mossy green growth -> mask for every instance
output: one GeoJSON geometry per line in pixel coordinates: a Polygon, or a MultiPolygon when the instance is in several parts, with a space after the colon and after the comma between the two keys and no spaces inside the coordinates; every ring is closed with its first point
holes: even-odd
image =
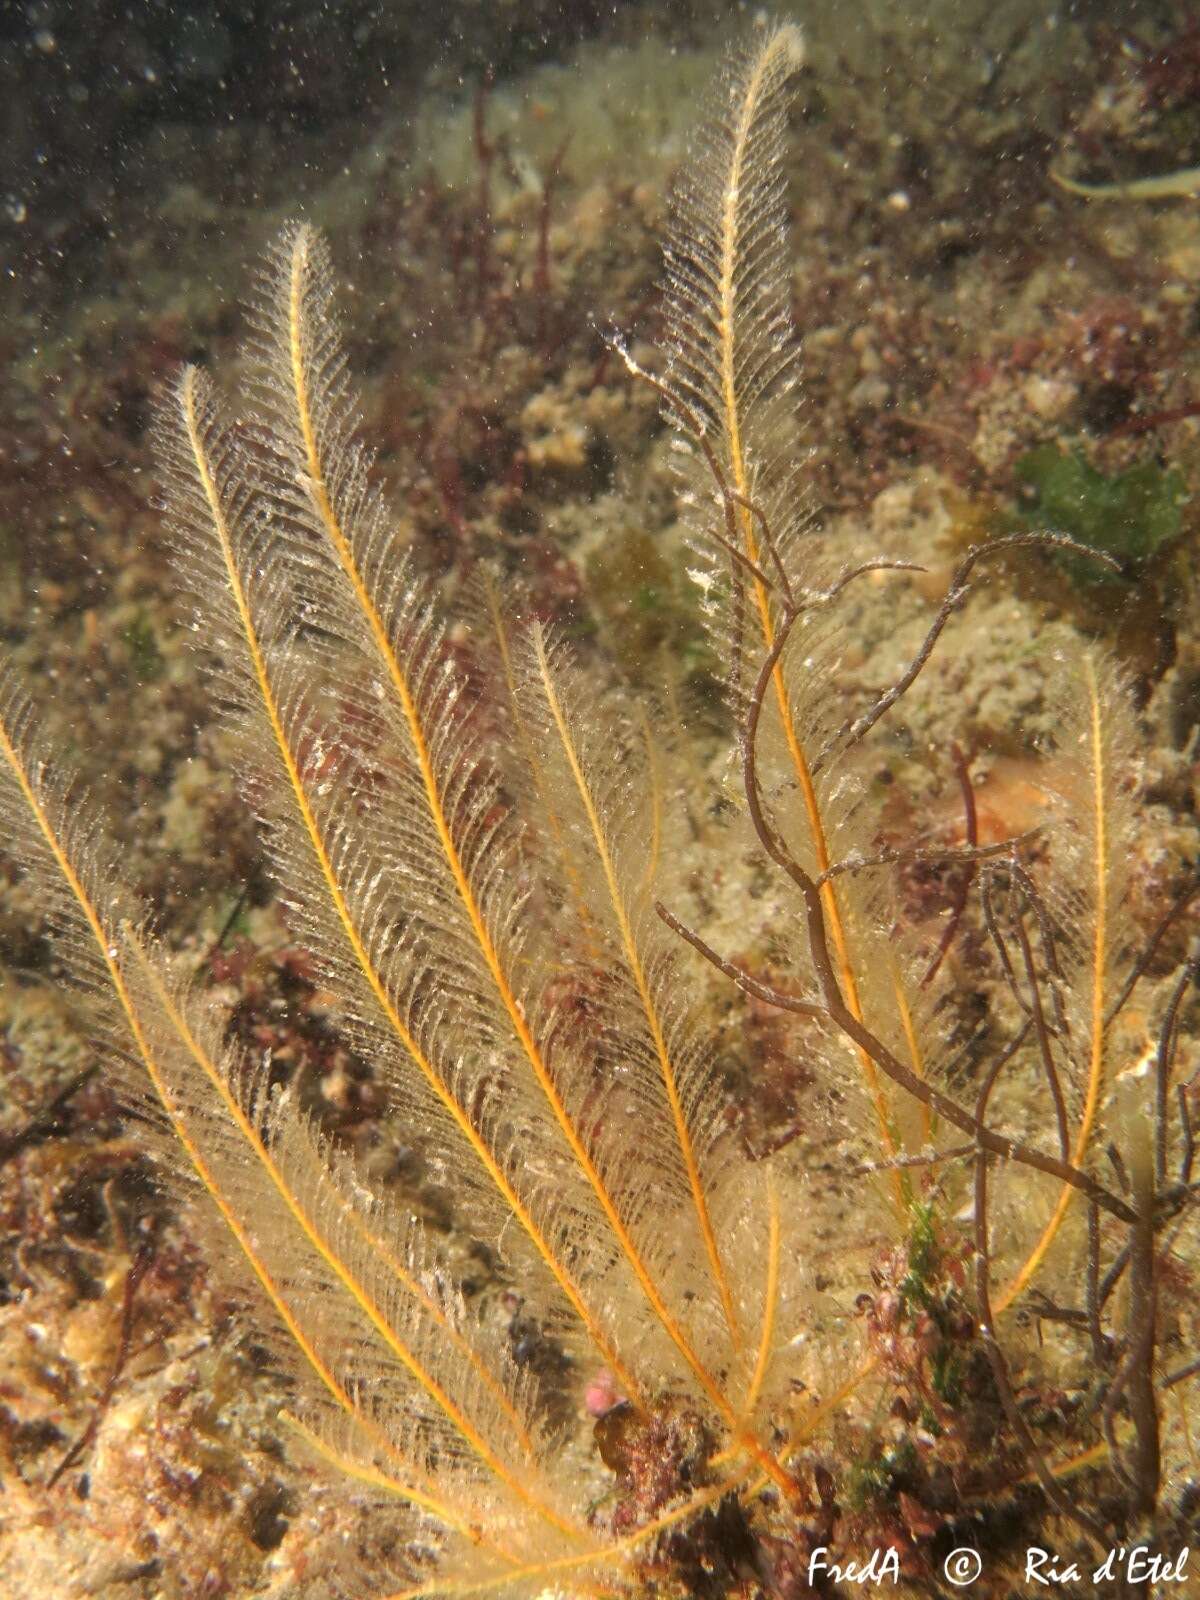
{"type": "Polygon", "coordinates": [[[844,1478],[843,1491],[850,1510],[861,1512],[873,1504],[893,1500],[898,1489],[911,1480],[918,1464],[916,1448],[910,1439],[903,1439],[890,1449],[874,1450],[849,1465],[844,1478]]]}
{"type": "Polygon", "coordinates": [[[1066,450],[1049,441],[1022,456],[1015,466],[1015,478],[1024,491],[1016,522],[1018,527],[1059,532],[1122,563],[1121,576],[1108,566],[1068,553],[1056,556],[1075,581],[1082,583],[1122,582],[1136,576],[1137,569],[1180,534],[1186,490],[1182,474],[1150,460],[1140,462],[1110,477],[1100,473],[1078,449],[1066,450]]]}
{"type": "Polygon", "coordinates": [[[122,638],[129,652],[133,674],[139,682],[152,682],[160,676],[165,663],[154,632],[144,613],[139,612],[127,625],[122,633],[122,638]]]}
{"type": "Polygon", "coordinates": [[[934,1209],[932,1205],[914,1200],[910,1205],[913,1220],[908,1239],[907,1262],[908,1272],[900,1284],[900,1290],[907,1303],[929,1310],[936,1302],[931,1283],[941,1268],[941,1254],[938,1246],[934,1222],[934,1209]]]}
{"type": "MultiPolygon", "coordinates": [[[[927,1313],[941,1336],[930,1355],[930,1380],[934,1393],[946,1404],[956,1406],[962,1398],[963,1365],[960,1351],[952,1334],[953,1320],[951,1315],[953,1292],[945,1279],[943,1254],[938,1241],[933,1204],[914,1201],[910,1207],[913,1220],[908,1239],[907,1272],[899,1286],[907,1312],[919,1309],[927,1313]]],[[[943,1430],[930,1410],[922,1421],[930,1432],[938,1435],[943,1430]]]]}
{"type": "Polygon", "coordinates": [[[656,663],[659,651],[666,651],[688,675],[705,672],[710,667],[700,622],[691,605],[691,597],[679,575],[678,564],[669,561],[652,536],[639,528],[624,528],[591,555],[587,563],[588,592],[627,674],[636,682],[657,679],[656,663]]]}
{"type": "MultiPolygon", "coordinates": [[[[944,1404],[955,1408],[962,1402],[964,1383],[964,1363],[961,1353],[948,1341],[943,1340],[933,1351],[930,1361],[930,1383],[933,1391],[944,1404]]],[[[929,1420],[926,1425],[930,1431],[940,1435],[942,1429],[931,1412],[929,1420]]]]}

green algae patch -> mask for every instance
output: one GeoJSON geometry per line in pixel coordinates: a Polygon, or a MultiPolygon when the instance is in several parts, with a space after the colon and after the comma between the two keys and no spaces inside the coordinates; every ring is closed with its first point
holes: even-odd
{"type": "Polygon", "coordinates": [[[1072,539],[1118,561],[1124,571],[1119,575],[1105,565],[1069,553],[1056,557],[1075,581],[1088,584],[1126,581],[1181,532],[1186,489],[1182,473],[1148,460],[1108,477],[1099,471],[1077,450],[1064,451],[1054,442],[1046,442],[1019,458],[1014,474],[1021,491],[1017,525],[1023,528],[1045,529],[1069,535],[1072,539]]]}
{"type": "Polygon", "coordinates": [[[640,529],[626,527],[588,558],[586,568],[589,595],[599,614],[625,671],[636,682],[655,680],[659,653],[665,650],[686,674],[702,673],[711,667],[700,624],[679,574],[678,565],[667,558],[651,535],[640,529]]]}
{"type": "Polygon", "coordinates": [[[150,620],[144,613],[138,612],[122,631],[122,638],[129,652],[131,669],[136,680],[142,683],[153,682],[161,676],[165,662],[150,620]]]}

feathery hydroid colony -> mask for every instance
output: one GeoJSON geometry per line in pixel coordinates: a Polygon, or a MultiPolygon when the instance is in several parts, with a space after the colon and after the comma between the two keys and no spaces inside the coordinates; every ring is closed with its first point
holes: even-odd
{"type": "MultiPolygon", "coordinates": [[[[446,1548],[406,1593],[611,1589],[686,1562],[669,1533],[696,1529],[712,1581],[781,1588],[811,1541],[854,1543],[818,1466],[821,1430],[885,1357],[850,1354],[856,1375],[833,1393],[847,1338],[823,1347],[803,1298],[805,1178],[792,1164],[747,1161],[727,1136],[713,1054],[687,1001],[681,936],[761,1001],[812,1018],[809,1044],[841,1160],[873,1162],[895,1241],[940,1228],[945,1257],[972,1168],[975,1320],[959,1333],[989,1360],[987,1387],[1052,1507],[1097,1534],[1100,1522],[1069,1504],[1016,1399],[1001,1317],[1087,1222],[1079,1318],[1102,1373],[1092,1427],[1117,1487],[1112,1521],[1147,1526],[1161,1489],[1164,1311],[1153,1302],[1192,1195],[1190,1102],[1175,1078],[1176,1018],[1191,969],[1174,989],[1154,1068],[1113,1112],[1117,1017],[1137,976],[1118,915],[1127,814],[1128,706],[1106,665],[1079,659],[1079,705],[1064,711],[1064,753],[1078,768],[1078,790],[1047,846],[968,848],[1015,1019],[1009,1040],[951,1053],[952,982],[906,934],[888,884],[905,851],[882,848],[861,755],[873,729],[922,669],[983,554],[968,554],[907,673],[877,702],[850,715],[832,688],[856,585],[902,563],[833,547],[807,516],[792,412],[797,369],[789,306],[781,151],[800,35],[787,27],[760,32],[718,81],[711,121],[678,194],[667,259],[667,367],[655,383],[677,436],[696,565],[717,656],[726,665],[749,838],[797,893],[796,986],[778,992],[726,961],[654,895],[660,802],[640,714],[588,679],[556,640],[488,585],[473,644],[497,665],[487,706],[468,684],[433,601],[400,550],[359,444],[323,245],[307,226],[285,232],[262,277],[248,412],[235,425],[202,372],[187,369],[163,406],[159,430],[171,536],[216,700],[229,722],[295,935],[319,960],[354,1036],[456,1207],[458,1225],[497,1251],[537,1325],[568,1355],[576,1393],[604,1369],[623,1401],[601,1444],[622,1471],[615,1500],[603,1501],[557,1398],[460,1295],[436,1235],[383,1199],[258,1062],[232,1049],[205,998],[179,979],[121,883],[94,813],[40,742],[24,693],[7,677],[0,717],[5,828],[47,896],[97,1043],[149,1125],[163,1165],[257,1279],[274,1348],[297,1376],[295,1428],[330,1466],[438,1525],[446,1548]],[[630,1492],[638,1450],[655,1458],[655,1492],[630,1492]],[[1033,1131],[1006,1092],[1016,1082],[1045,1109],[1033,1131]],[[1116,1332],[1108,1326],[1123,1275],[1140,1289],[1116,1332]],[[1109,1139],[1125,1152],[1116,1179],[1103,1175],[1094,1152],[1109,1139]]],[[[949,1429],[944,1385],[926,1425],[949,1429]]]]}

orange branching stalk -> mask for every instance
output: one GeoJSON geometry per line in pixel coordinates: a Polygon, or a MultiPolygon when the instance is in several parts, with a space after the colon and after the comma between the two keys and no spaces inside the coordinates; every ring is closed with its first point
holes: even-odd
{"type": "Polygon", "coordinates": [[[803,54],[797,30],[760,31],[718,80],[712,120],[679,191],[667,260],[666,368],[653,382],[679,440],[699,586],[727,685],[748,838],[796,897],[796,982],[785,993],[720,954],[655,893],[656,864],[673,849],[647,723],[489,582],[474,645],[497,663],[484,717],[434,599],[402,551],[359,444],[324,244],[307,225],[286,230],[261,276],[247,409],[237,424],[203,372],[185,370],[158,420],[168,529],[213,691],[230,728],[290,921],[456,1211],[456,1227],[492,1247],[537,1325],[565,1352],[574,1408],[513,1357],[505,1331],[462,1297],[441,1238],[381,1195],[260,1062],[242,1055],[126,893],[99,819],[40,738],[28,700],[8,672],[0,700],[0,800],[8,844],[42,888],[95,1039],[199,1223],[235,1241],[275,1351],[297,1378],[294,1433],[331,1468],[439,1532],[440,1556],[390,1584],[400,1595],[617,1591],[669,1570],[672,1541],[724,1504],[759,1555],[838,1539],[838,1508],[811,1452],[881,1364],[844,1331],[818,1351],[804,1244],[810,1182],[794,1154],[754,1163],[736,1146],[686,944],[761,1002],[808,1018],[811,1063],[840,1109],[828,1148],[882,1176],[882,1218],[895,1248],[930,1226],[954,1237],[953,1202],[973,1196],[974,1314],[955,1336],[985,1352],[1014,1441],[1053,1506],[1099,1539],[1107,1528],[1064,1496],[1056,1463],[1025,1421],[1004,1313],[1043,1289],[1042,1311],[1082,1330],[1099,1369],[1094,1421],[1128,1528],[1147,1524],[1163,1492],[1162,1394],[1195,1374],[1166,1368],[1158,1303],[1166,1260],[1194,1215],[1193,1134],[1178,1056],[1178,1020],[1196,964],[1179,974],[1143,1074],[1122,1083],[1120,1015],[1142,972],[1120,921],[1132,721],[1124,689],[1106,663],[1086,655],[1054,669],[1082,685],[1061,719],[1076,788],[1040,838],[947,852],[971,863],[1012,1021],[1007,1036],[963,1060],[950,1049],[955,975],[905,932],[891,880],[920,851],[884,847],[860,771],[862,750],[924,669],[991,550],[1056,539],[1024,534],[966,554],[908,669],[871,703],[853,709],[832,692],[852,596],[914,563],[836,547],[807,509],[792,414],[799,373],[789,306],[782,155],[789,81],[803,54]],[[600,1371],[619,1400],[601,1447],[630,1483],[657,1470],[666,1483],[642,1501],[604,1510],[604,1468],[584,1457],[568,1417],[600,1371]],[[1083,1252],[1078,1308],[1046,1300],[1047,1267],[1083,1252]],[[1017,1117],[1005,1090],[1027,1084],[1040,1118],[1017,1117]]]}

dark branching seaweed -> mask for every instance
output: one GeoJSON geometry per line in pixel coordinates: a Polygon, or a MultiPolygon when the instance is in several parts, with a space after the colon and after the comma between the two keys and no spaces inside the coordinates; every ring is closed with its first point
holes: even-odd
{"type": "Polygon", "coordinates": [[[835,678],[857,591],[915,564],[837,548],[807,512],[793,413],[798,363],[790,317],[781,147],[800,36],[790,27],[761,32],[718,80],[711,119],[678,194],[667,257],[667,350],[657,387],[677,439],[698,579],[736,730],[746,837],[796,897],[795,980],[784,991],[719,954],[653,888],[659,799],[640,719],[492,586],[473,644],[497,663],[486,714],[370,480],[334,315],[325,249],[308,226],[284,234],[262,279],[248,411],[236,428],[202,372],[185,370],[161,410],[160,439],[171,535],[213,693],[231,729],[289,918],[455,1207],[457,1226],[490,1245],[579,1387],[604,1369],[621,1404],[600,1425],[602,1454],[623,1469],[615,1501],[536,1371],[514,1361],[506,1328],[462,1298],[439,1237],[384,1198],[259,1062],[231,1045],[209,999],[181,977],[130,895],[92,807],[39,736],[29,703],[9,672],[0,703],[5,838],[44,893],[98,1050],[141,1116],[166,1178],[239,1253],[261,1293],[263,1329],[296,1381],[295,1429],[327,1464],[425,1525],[404,1577],[365,1576],[360,1593],[611,1592],[686,1569],[685,1533],[725,1586],[793,1594],[813,1542],[860,1555],[830,1487],[843,1469],[823,1441],[887,1364],[815,1316],[805,1239],[812,1187],[794,1151],[755,1163],[728,1137],[725,1092],[688,989],[683,940],[759,1002],[804,1017],[811,1064],[838,1110],[827,1142],[848,1174],[871,1171],[890,1238],[915,1261],[931,1226],[974,1263],[965,1342],[984,1354],[1013,1448],[1055,1512],[1093,1540],[1154,1530],[1179,1446],[1163,1412],[1196,1378],[1194,1351],[1179,1348],[1166,1268],[1195,1219],[1193,1087],[1178,1067],[1180,1023],[1197,960],[1176,975],[1150,1048],[1127,1059],[1126,1005],[1144,974],[1121,911],[1132,825],[1130,703],[1113,669],[1088,653],[1047,667],[1065,683],[1059,765],[1065,802],[1040,835],[940,853],[971,869],[1013,1025],[993,1028],[964,1099],[951,967],[904,930],[894,870],[932,852],[885,847],[860,762],[877,727],[916,681],[993,551],[1066,538],[1022,533],[966,555],[907,670],[871,703],[848,715],[835,678]],[[1020,1305],[1078,1335],[1095,1387],[1069,1459],[1022,1405],[1020,1305]],[[1091,1503],[1064,1488],[1064,1473],[1091,1464],[1105,1482],[1091,1503]],[[639,1452],[660,1474],[655,1494],[630,1492],[639,1452]],[[1050,1263],[1080,1303],[1044,1294],[1050,1263]],[[435,1570],[421,1567],[431,1526],[441,1531],[435,1570]]]}

